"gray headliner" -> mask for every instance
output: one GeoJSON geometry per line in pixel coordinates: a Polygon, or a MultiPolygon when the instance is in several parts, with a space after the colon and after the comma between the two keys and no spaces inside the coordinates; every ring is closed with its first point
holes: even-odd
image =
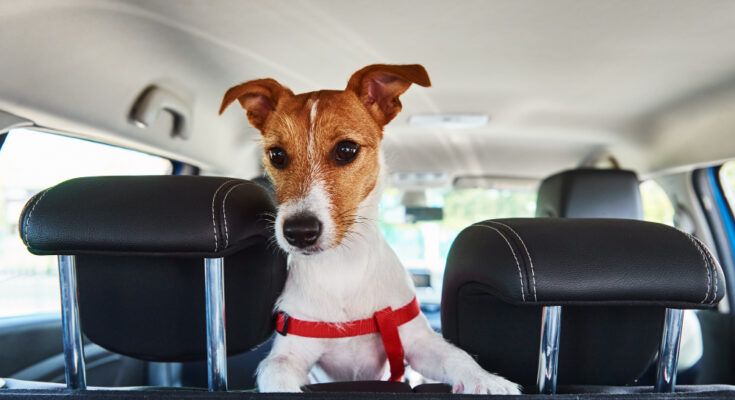
{"type": "Polygon", "coordinates": [[[412,87],[402,98],[404,110],[387,128],[385,147],[389,168],[394,171],[448,171],[455,175],[499,175],[537,178],[577,164],[593,153],[609,151],[625,166],[649,174],[735,157],[732,128],[735,124],[735,2],[729,1],[503,1],[391,0],[351,1],[330,0],[281,2],[233,1],[26,1],[6,0],[0,3],[0,108],[50,128],[159,153],[199,164],[213,173],[252,176],[258,171],[257,132],[247,124],[243,111],[234,107],[219,118],[216,112],[222,95],[229,86],[253,78],[274,77],[297,92],[343,87],[352,71],[374,62],[423,63],[432,78],[433,88],[412,87]],[[193,130],[190,140],[170,139],[165,119],[148,129],[138,129],[125,120],[130,106],[141,90],[151,83],[163,84],[194,103],[193,130]],[[428,129],[408,126],[408,115],[435,112],[488,113],[492,121],[484,128],[464,130],[428,129]]]}

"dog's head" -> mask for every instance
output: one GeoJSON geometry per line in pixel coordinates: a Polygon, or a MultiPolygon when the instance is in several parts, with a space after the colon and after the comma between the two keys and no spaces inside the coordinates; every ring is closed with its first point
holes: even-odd
{"type": "Polygon", "coordinates": [[[379,147],[383,134],[383,127],[396,116],[401,109],[399,97],[413,83],[423,86],[430,86],[429,76],[421,65],[370,65],[354,73],[343,91],[325,90],[294,95],[292,91],[272,79],[253,80],[230,88],[223,97],[220,114],[237,99],[246,111],[250,123],[261,131],[265,153],[264,165],[275,185],[276,197],[279,204],[275,230],[279,245],[289,253],[312,254],[340,245],[356,220],[358,207],[376,186],[380,170],[379,147]]]}

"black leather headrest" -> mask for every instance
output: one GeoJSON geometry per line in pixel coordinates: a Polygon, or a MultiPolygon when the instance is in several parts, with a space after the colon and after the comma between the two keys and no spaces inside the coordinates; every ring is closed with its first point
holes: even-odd
{"type": "Polygon", "coordinates": [[[559,385],[634,385],[655,359],[660,341],[665,308],[709,308],[717,304],[725,293],[723,274],[717,262],[702,243],[685,233],[664,225],[632,220],[537,218],[493,220],[476,223],[461,232],[450,249],[444,277],[441,314],[443,335],[450,341],[477,357],[480,365],[524,386],[528,393],[535,385],[541,322],[541,310],[543,305],[563,305],[559,357],[559,385]]]}
{"type": "Polygon", "coordinates": [[[592,219],[530,218],[490,220],[474,224],[462,231],[453,244],[449,254],[445,276],[443,304],[451,308],[453,292],[466,283],[479,283],[485,285],[492,294],[513,304],[561,305],[568,304],[624,305],[631,304],[687,308],[710,308],[717,304],[724,294],[725,281],[719,264],[704,245],[694,237],[667,225],[633,220],[592,219]]]}
{"type": "Polygon", "coordinates": [[[186,176],[146,176],[142,177],[98,177],[74,179],[45,190],[30,200],[21,215],[20,230],[28,249],[35,254],[63,254],[76,256],[80,316],[83,332],[90,340],[114,352],[146,360],[168,362],[206,359],[206,332],[203,257],[224,257],[226,330],[228,354],[236,354],[249,350],[269,338],[273,331],[273,307],[285,283],[286,271],[285,257],[272,242],[272,234],[268,221],[276,209],[265,189],[248,181],[227,178],[186,176]]]}
{"type": "Polygon", "coordinates": [[[543,180],[538,191],[536,217],[597,218],[613,218],[642,219],[643,214],[639,186],[639,180],[634,172],[625,170],[605,169],[575,169],[561,172],[553,175],[543,180]]]}
{"type": "Polygon", "coordinates": [[[267,229],[268,214],[274,212],[274,205],[266,190],[254,183],[245,180],[215,177],[185,176],[112,176],[108,177],[88,177],[69,180],[41,192],[29,201],[21,214],[19,226],[21,237],[31,253],[42,255],[119,254],[157,254],[217,257],[248,247],[251,241],[270,236],[267,229]]]}

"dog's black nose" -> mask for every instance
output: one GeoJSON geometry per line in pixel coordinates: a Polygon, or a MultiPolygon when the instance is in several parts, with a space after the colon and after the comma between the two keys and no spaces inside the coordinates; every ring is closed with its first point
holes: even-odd
{"type": "Polygon", "coordinates": [[[301,214],[287,218],[284,222],[283,227],[283,234],[288,243],[299,248],[306,248],[316,243],[322,231],[322,224],[315,216],[308,214],[301,214]]]}

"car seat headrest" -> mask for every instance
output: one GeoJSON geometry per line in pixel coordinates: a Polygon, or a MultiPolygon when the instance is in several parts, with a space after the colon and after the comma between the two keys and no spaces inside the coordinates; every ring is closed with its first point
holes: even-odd
{"type": "Polygon", "coordinates": [[[642,219],[643,213],[638,179],[635,173],[627,170],[607,169],[574,169],[561,172],[548,177],[541,182],[538,192],[536,217],[598,218],[613,218],[642,219]]]}
{"type": "Polygon", "coordinates": [[[145,360],[173,362],[205,359],[207,355],[204,259],[222,259],[224,263],[224,292],[226,320],[227,350],[231,354],[244,352],[266,340],[273,332],[273,308],[285,282],[286,272],[285,256],[272,243],[272,218],[276,208],[267,191],[257,184],[239,179],[193,176],[120,176],[71,179],[41,192],[29,201],[21,214],[20,236],[33,254],[74,256],[77,276],[79,317],[84,334],[95,343],[112,351],[145,360]]]}
{"type": "Polygon", "coordinates": [[[661,342],[665,310],[687,308],[702,309],[715,307],[725,293],[724,275],[717,261],[698,239],[666,225],[634,220],[596,219],[533,218],[491,220],[473,224],[458,235],[449,252],[443,286],[441,315],[443,335],[449,340],[477,357],[483,367],[530,388],[536,385],[536,372],[543,309],[561,306],[561,332],[558,369],[559,383],[565,385],[633,385],[655,358],[661,342]]]}

